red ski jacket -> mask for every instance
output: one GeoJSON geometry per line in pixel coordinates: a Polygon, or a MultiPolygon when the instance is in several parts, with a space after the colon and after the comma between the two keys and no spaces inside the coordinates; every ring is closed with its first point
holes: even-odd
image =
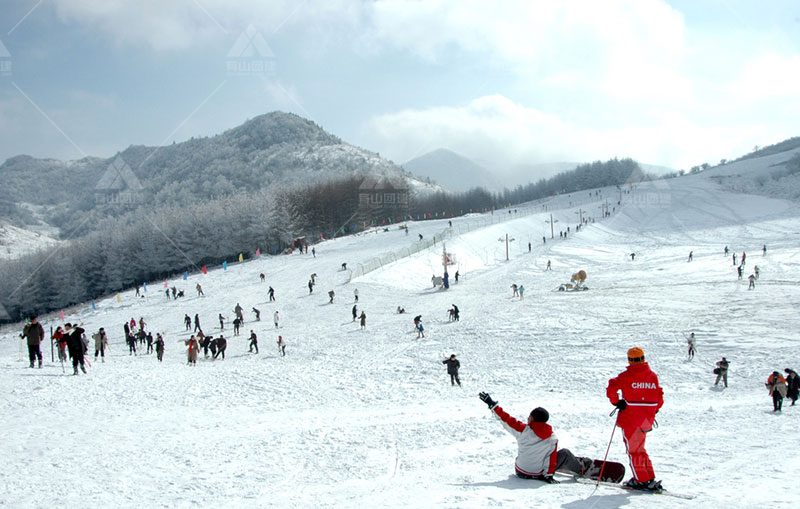
{"type": "Polygon", "coordinates": [[[657,375],[650,369],[648,363],[630,364],[625,371],[621,373],[615,378],[610,379],[607,388],[607,396],[612,404],[616,404],[620,399],[624,399],[627,403],[626,409],[620,412],[618,416],[617,425],[624,429],[641,429],[648,432],[651,428],[656,414],[663,405],[663,390],[659,384],[657,375]]]}

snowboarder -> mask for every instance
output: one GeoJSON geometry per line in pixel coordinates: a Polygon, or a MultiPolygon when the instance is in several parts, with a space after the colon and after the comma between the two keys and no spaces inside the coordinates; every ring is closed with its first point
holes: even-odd
{"type": "Polygon", "coordinates": [[[625,483],[626,487],[639,490],[658,491],[662,489],[660,481],[656,481],[653,467],[645,448],[646,433],[652,430],[655,415],[663,405],[663,390],[660,386],[657,375],[650,369],[642,349],[634,346],[626,352],[629,364],[625,371],[610,380],[606,391],[608,399],[619,411],[616,424],[622,429],[627,452],[632,470],[633,477],[625,483]]]}
{"type": "Polygon", "coordinates": [[[163,356],[165,347],[165,343],[162,335],[158,332],[155,347],[158,361],[161,362],[163,361],[163,356]]]}
{"type": "Polygon", "coordinates": [[[589,458],[576,457],[567,449],[557,449],[558,440],[550,425],[546,424],[549,419],[549,414],[546,409],[539,407],[532,410],[527,420],[527,424],[512,417],[507,413],[485,392],[480,392],[479,397],[489,408],[495,417],[501,421],[504,429],[517,439],[518,451],[515,461],[515,472],[518,477],[525,479],[535,479],[551,484],[559,484],[553,475],[556,471],[569,473],[579,476],[586,475],[592,466],[593,460],[589,458]]]}
{"type": "Polygon", "coordinates": [[[354,302],[356,302],[356,304],[359,300],[359,293],[357,288],[355,289],[354,290],[354,302]]]}
{"type": "Polygon", "coordinates": [[[694,343],[695,339],[695,335],[693,331],[687,340],[688,348],[688,359],[693,359],[695,354],[695,347],[694,343]]]}
{"type": "Polygon", "coordinates": [[[218,317],[219,318],[220,328],[222,330],[224,330],[224,318],[220,313],[218,317]]]}
{"type": "Polygon", "coordinates": [[[234,319],[233,323],[234,329],[234,336],[238,336],[239,334],[240,326],[242,322],[238,316],[234,319]]]}
{"type": "Polygon", "coordinates": [[[258,354],[258,350],[257,335],[253,332],[255,331],[251,330],[250,338],[249,352],[252,353],[254,348],[255,348],[255,353],[258,354]]]}
{"type": "Polygon", "coordinates": [[[85,331],[83,328],[67,323],[65,327],[67,343],[74,370],[73,375],[78,375],[78,368],[79,366],[85,375],[86,372],[85,363],[84,359],[85,349],[82,340],[82,336],[85,331]]]}
{"type": "Polygon", "coordinates": [[[721,379],[722,379],[724,383],[724,387],[727,388],[728,387],[727,378],[727,374],[730,362],[724,357],[722,357],[722,360],[716,363],[717,368],[714,369],[714,372],[717,376],[714,384],[716,387],[721,379]]]}
{"type": "Polygon", "coordinates": [[[354,305],[352,309],[352,321],[354,322],[356,319],[358,315],[357,309],[357,305],[354,305]]]}
{"type": "Polygon", "coordinates": [[[194,328],[193,332],[201,331],[199,316],[199,314],[195,314],[194,319],[194,328]]]}
{"type": "Polygon", "coordinates": [[[185,330],[191,330],[192,322],[192,321],[188,314],[185,314],[184,320],[185,326],[185,330]]]}
{"type": "Polygon", "coordinates": [[[360,323],[361,329],[365,329],[366,325],[366,315],[364,311],[362,311],[360,317],[360,323]]]}
{"type": "Polygon", "coordinates": [[[786,381],[782,375],[778,371],[774,371],[768,378],[767,382],[765,384],[769,392],[771,397],[772,395],[774,412],[778,412],[782,410],[782,402],[787,394],[787,388],[786,381]]]}
{"type": "Polygon", "coordinates": [[[520,300],[524,299],[524,292],[525,290],[524,285],[520,285],[518,289],[520,300]]]}
{"type": "Polygon", "coordinates": [[[198,355],[199,345],[196,338],[193,334],[190,339],[184,340],[184,344],[187,345],[187,363],[191,365],[196,366],[197,359],[198,355]]]}
{"type": "Polygon", "coordinates": [[[748,290],[756,288],[755,287],[755,275],[752,274],[748,276],[749,284],[748,290]]]}
{"type": "Polygon", "coordinates": [[[690,251],[688,258],[688,262],[691,262],[693,259],[693,251],[690,251]]]}
{"type": "Polygon", "coordinates": [[[279,312],[276,310],[274,313],[273,317],[275,328],[278,328],[279,326],[279,312]]]}
{"type": "Polygon", "coordinates": [[[278,350],[281,356],[285,356],[285,352],[286,344],[283,340],[282,336],[278,336],[277,344],[278,346],[278,350]]]}
{"type": "Polygon", "coordinates": [[[787,397],[792,400],[791,406],[794,406],[797,399],[800,394],[800,378],[797,373],[793,370],[789,368],[785,368],[784,370],[787,374],[786,378],[787,388],[787,397]]]}
{"type": "Polygon", "coordinates": [[[456,383],[461,386],[460,380],[458,375],[458,371],[460,368],[460,361],[456,359],[456,355],[452,354],[449,358],[442,361],[442,365],[443,364],[447,365],[447,372],[450,377],[452,387],[456,383]]]}
{"type": "Polygon", "coordinates": [[[198,297],[200,296],[204,296],[204,293],[201,285],[199,284],[200,283],[196,284],[196,290],[198,297]]]}
{"type": "Polygon", "coordinates": [[[274,289],[270,286],[268,291],[269,299],[270,302],[275,301],[274,293],[275,293],[274,289]]]}
{"type": "Polygon", "coordinates": [[[98,332],[92,335],[92,337],[95,341],[95,360],[100,355],[103,363],[104,361],[104,353],[105,349],[108,344],[108,339],[105,330],[101,327],[98,332]]]}
{"type": "Polygon", "coordinates": [[[329,299],[329,303],[332,304],[333,304],[335,293],[332,289],[328,293],[329,299]]]}
{"type": "Polygon", "coordinates": [[[42,369],[42,355],[40,346],[41,342],[44,337],[44,329],[38,321],[37,316],[31,316],[30,321],[23,329],[22,336],[27,339],[28,352],[29,354],[30,368],[34,368],[36,358],[38,358],[38,367],[42,369]]]}
{"type": "Polygon", "coordinates": [[[516,297],[519,296],[518,287],[516,284],[512,284],[511,286],[512,292],[512,297],[516,297]]]}

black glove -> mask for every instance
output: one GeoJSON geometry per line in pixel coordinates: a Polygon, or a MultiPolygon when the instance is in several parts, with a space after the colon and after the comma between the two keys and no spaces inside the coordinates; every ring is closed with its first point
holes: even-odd
{"type": "Polygon", "coordinates": [[[620,399],[614,406],[620,411],[624,411],[627,407],[627,403],[624,399],[620,399]]]}
{"type": "Polygon", "coordinates": [[[549,484],[559,484],[559,481],[555,479],[552,475],[543,475],[539,476],[536,476],[535,479],[538,480],[545,482],[549,484]]]}
{"type": "Polygon", "coordinates": [[[489,408],[492,409],[498,404],[496,401],[492,400],[489,394],[484,392],[480,392],[482,393],[479,393],[479,398],[485,403],[486,403],[489,408]]]}

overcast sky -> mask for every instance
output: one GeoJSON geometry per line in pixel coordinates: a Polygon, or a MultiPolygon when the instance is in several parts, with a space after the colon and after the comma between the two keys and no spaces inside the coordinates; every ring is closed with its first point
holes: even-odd
{"type": "Polygon", "coordinates": [[[0,15],[0,160],[20,154],[71,160],[88,155],[110,156],[132,144],[156,145],[219,133],[255,116],[274,110],[290,111],[310,119],[346,141],[380,153],[398,163],[444,146],[490,166],[631,157],[643,162],[679,168],[731,158],[800,133],[800,1],[753,2],[749,0],[491,1],[189,0],[1,0],[0,15]],[[250,76],[232,71],[251,67],[250,76]]]}

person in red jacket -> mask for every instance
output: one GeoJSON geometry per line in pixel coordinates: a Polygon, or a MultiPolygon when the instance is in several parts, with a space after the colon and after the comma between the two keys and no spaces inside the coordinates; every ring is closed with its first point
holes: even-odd
{"type": "Polygon", "coordinates": [[[663,405],[663,391],[659,384],[657,375],[650,369],[642,349],[638,347],[633,347],[627,351],[629,365],[626,370],[608,381],[607,396],[610,401],[619,411],[616,424],[623,430],[625,444],[633,476],[625,485],[629,488],[656,491],[662,490],[660,481],[655,480],[655,475],[652,464],[644,446],[647,432],[651,431],[656,414],[663,405]]]}
{"type": "Polygon", "coordinates": [[[585,475],[592,467],[593,459],[574,456],[568,449],[558,449],[558,440],[550,425],[546,424],[549,419],[549,414],[546,409],[539,407],[535,408],[530,414],[526,424],[513,418],[500,407],[496,401],[492,400],[489,394],[482,392],[478,396],[501,422],[506,430],[515,437],[518,443],[518,454],[515,461],[515,472],[519,478],[540,480],[552,484],[559,484],[552,476],[556,470],[573,474],[579,476],[585,475]]]}

